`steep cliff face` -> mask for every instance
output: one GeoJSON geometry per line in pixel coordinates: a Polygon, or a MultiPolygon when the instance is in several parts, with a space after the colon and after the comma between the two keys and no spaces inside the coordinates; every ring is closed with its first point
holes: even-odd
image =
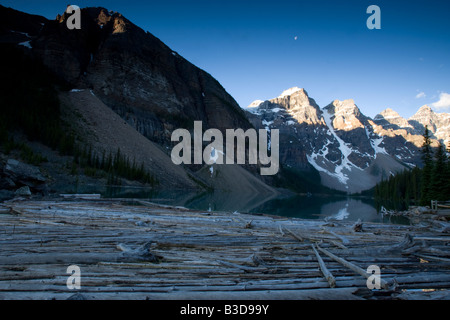
{"type": "Polygon", "coordinates": [[[62,78],[77,88],[90,88],[104,102],[146,137],[161,144],[169,145],[171,132],[177,128],[191,128],[194,120],[203,120],[205,128],[249,128],[250,125],[236,102],[211,75],[193,65],[152,35],[136,26],[119,13],[108,12],[105,8],[87,8],[81,10],[81,30],[69,30],[66,25],[68,15],[64,14],[53,21],[46,23],[41,33],[33,42],[34,52],[39,55],[47,66],[62,78]]]}

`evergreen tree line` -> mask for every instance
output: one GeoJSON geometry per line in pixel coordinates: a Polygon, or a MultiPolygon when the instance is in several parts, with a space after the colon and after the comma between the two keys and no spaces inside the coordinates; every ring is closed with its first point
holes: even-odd
{"type": "Polygon", "coordinates": [[[431,146],[430,132],[425,126],[424,141],[421,149],[422,153],[423,167],[421,168],[416,167],[411,170],[406,170],[378,183],[375,187],[375,198],[378,203],[382,203],[386,206],[399,210],[404,210],[410,205],[422,205],[420,206],[430,205],[431,200],[445,201],[450,200],[450,160],[446,153],[450,153],[450,149],[446,151],[445,146],[441,144],[434,152],[431,146]]]}
{"type": "Polygon", "coordinates": [[[94,177],[98,175],[100,169],[100,176],[102,172],[107,174],[107,185],[121,185],[121,177],[129,180],[138,181],[144,183],[148,183],[154,186],[158,182],[148,170],[146,170],[143,161],[138,165],[135,159],[132,161],[118,148],[116,153],[109,152],[107,155],[105,151],[100,155],[92,150],[92,146],[86,147],[82,150],[76,148],[73,159],[72,170],[72,174],[77,174],[77,167],[83,168],[86,175],[94,177]]]}

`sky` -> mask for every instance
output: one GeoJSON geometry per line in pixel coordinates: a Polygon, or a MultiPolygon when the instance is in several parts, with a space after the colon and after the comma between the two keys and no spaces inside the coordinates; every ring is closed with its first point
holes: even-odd
{"type": "MultiPolygon", "coordinates": [[[[173,50],[217,79],[243,108],[255,100],[265,100],[277,97],[285,90],[292,87],[304,88],[321,108],[336,100],[353,99],[363,114],[372,117],[387,108],[395,109],[402,117],[409,118],[425,103],[438,112],[450,112],[450,0],[398,0],[394,1],[378,0],[316,1],[290,0],[259,1],[243,0],[194,0],[132,1],[73,0],[78,7],[99,6],[121,13],[136,25],[156,36],[173,50]],[[373,14],[366,11],[371,4],[380,7],[380,29],[369,29],[366,22],[373,14]]],[[[46,0],[37,1],[0,0],[0,4],[29,13],[37,14],[53,19],[67,7],[68,1],[46,0]]]]}

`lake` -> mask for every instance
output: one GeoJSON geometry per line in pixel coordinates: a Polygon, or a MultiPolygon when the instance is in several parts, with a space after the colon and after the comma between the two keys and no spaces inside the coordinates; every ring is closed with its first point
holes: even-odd
{"type": "Polygon", "coordinates": [[[117,198],[139,198],[161,204],[180,206],[192,209],[208,211],[223,211],[258,214],[265,214],[306,219],[322,219],[355,221],[359,219],[364,222],[388,222],[400,224],[409,224],[408,219],[396,217],[384,217],[377,211],[374,200],[369,198],[313,195],[308,196],[296,195],[284,195],[276,197],[264,195],[226,192],[219,192],[191,193],[181,190],[155,190],[142,188],[85,186],[81,191],[79,187],[76,193],[100,193],[102,197],[117,198]]]}

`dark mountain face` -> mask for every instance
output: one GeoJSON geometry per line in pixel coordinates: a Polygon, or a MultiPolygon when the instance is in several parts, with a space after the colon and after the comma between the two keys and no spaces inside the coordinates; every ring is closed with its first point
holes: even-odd
{"type": "Polygon", "coordinates": [[[227,128],[249,128],[250,124],[236,102],[215,79],[183,58],[154,36],[137,27],[119,13],[108,12],[105,8],[87,8],[81,10],[81,30],[69,30],[66,25],[68,15],[64,14],[53,21],[48,21],[39,35],[32,43],[34,52],[39,55],[46,65],[63,79],[78,88],[90,88],[104,102],[125,119],[140,132],[150,139],[164,145],[169,145],[171,132],[178,128],[192,128],[194,120],[202,120],[205,128],[217,128],[223,130],[227,128]]]}
{"type": "Polygon", "coordinates": [[[9,42],[16,42],[22,40],[29,40],[29,36],[37,36],[42,29],[44,24],[49,20],[41,16],[34,15],[28,14],[9,8],[0,5],[0,29],[1,41],[2,43],[9,42]]]}

